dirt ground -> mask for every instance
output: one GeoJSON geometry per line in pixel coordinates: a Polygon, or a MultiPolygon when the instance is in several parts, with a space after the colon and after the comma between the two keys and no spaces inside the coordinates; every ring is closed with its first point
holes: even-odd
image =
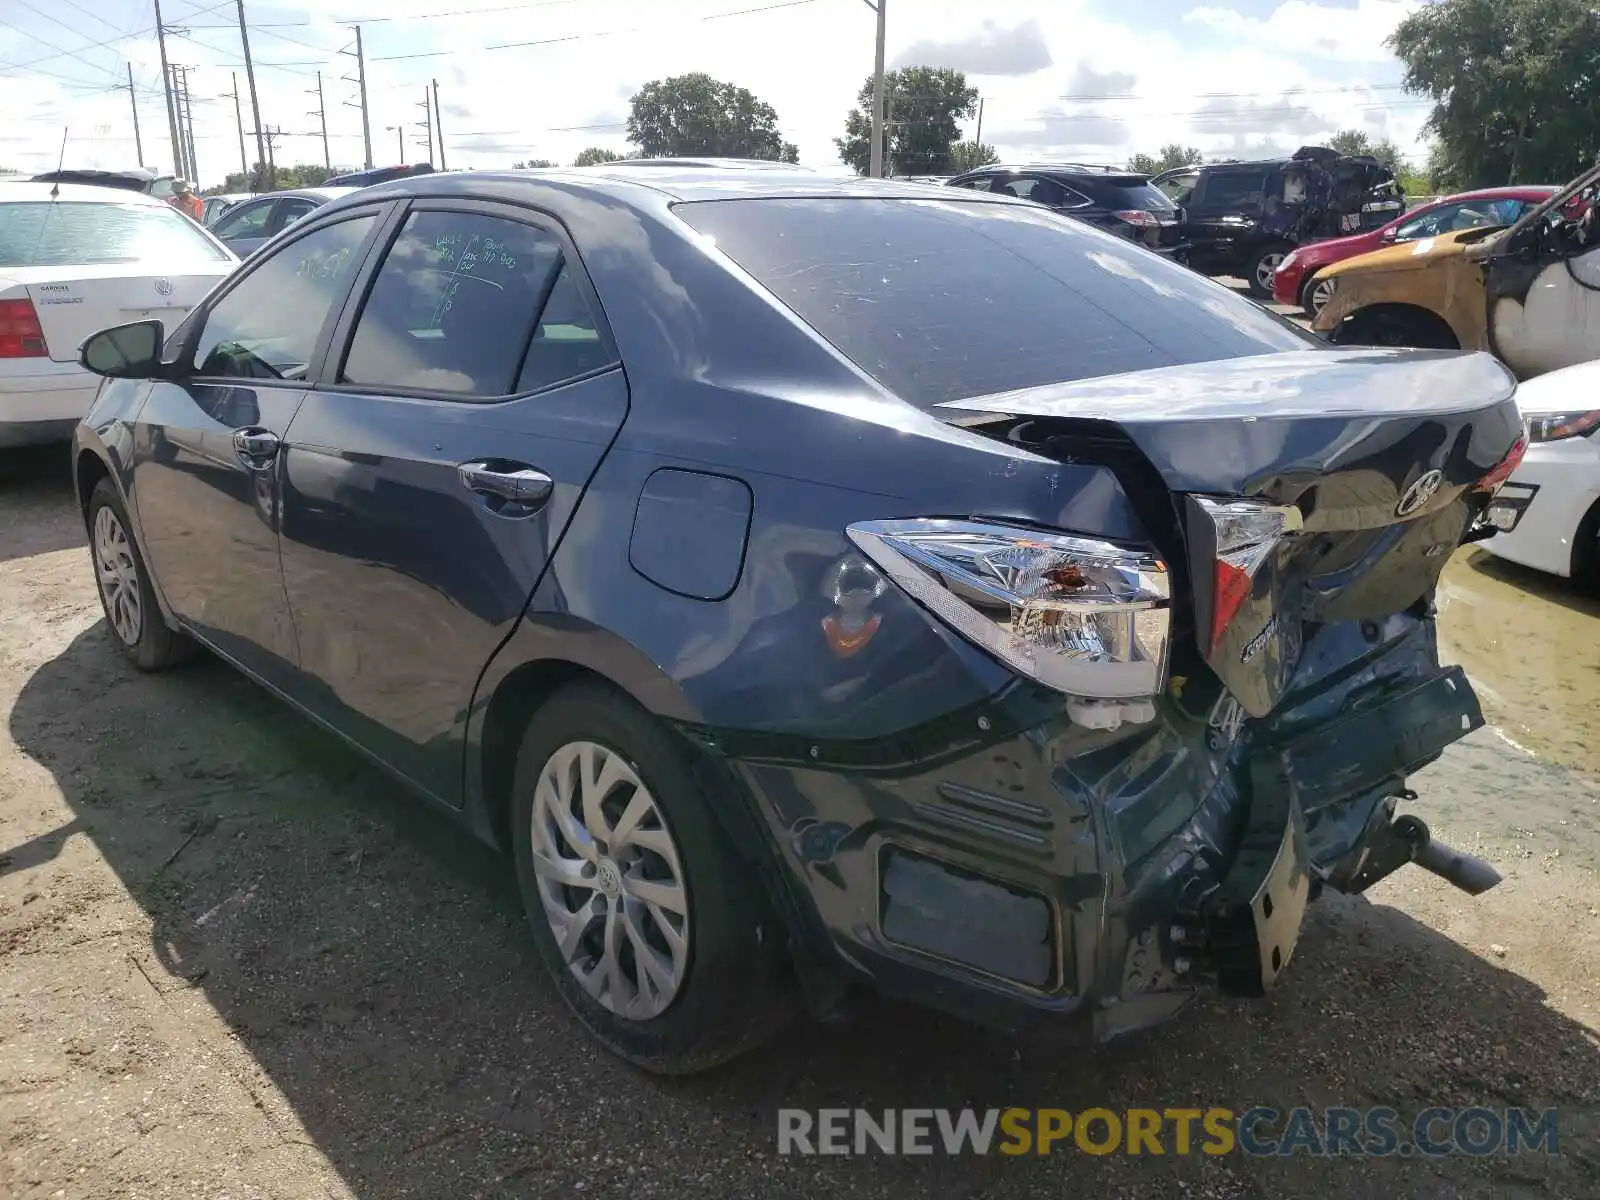
{"type": "Polygon", "coordinates": [[[1600,1197],[1600,607],[1569,589],[1470,553],[1449,567],[1442,624],[1450,652],[1480,683],[1493,722],[1415,780],[1419,810],[1443,836],[1491,859],[1507,880],[1475,900],[1412,868],[1363,898],[1319,901],[1284,986],[1266,1002],[1204,1002],[1160,1034],[1098,1052],[1017,1043],[911,1008],[879,1004],[846,1029],[797,1026],[766,1048],[707,1077],[669,1083],[639,1075],[589,1045],[538,971],[505,864],[320,732],[214,661],[142,677],[111,651],[59,452],[26,458],[0,485],[0,1197],[469,1198],[508,1195],[1010,1197],[1600,1197]],[[1241,1157],[789,1158],[775,1152],[779,1107],[1222,1106],[1559,1106],[1560,1153],[1509,1158],[1255,1159],[1241,1157]]]}

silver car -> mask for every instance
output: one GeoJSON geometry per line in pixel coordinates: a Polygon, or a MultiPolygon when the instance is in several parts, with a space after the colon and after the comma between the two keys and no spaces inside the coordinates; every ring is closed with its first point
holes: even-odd
{"type": "Polygon", "coordinates": [[[358,189],[345,187],[316,187],[264,194],[231,207],[211,226],[211,232],[242,258],[247,257],[285,228],[324,205],[358,189]]]}

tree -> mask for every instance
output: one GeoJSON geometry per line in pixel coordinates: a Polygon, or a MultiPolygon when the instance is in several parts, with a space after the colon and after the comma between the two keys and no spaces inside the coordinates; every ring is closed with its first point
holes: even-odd
{"type": "Polygon", "coordinates": [[[513,162],[513,169],[534,169],[555,167],[557,164],[551,160],[539,158],[513,162]]]}
{"type": "Polygon", "coordinates": [[[1129,160],[1128,167],[1131,172],[1152,176],[1175,168],[1202,163],[1204,155],[1200,149],[1172,143],[1162,147],[1159,155],[1153,157],[1142,153],[1133,155],[1129,160]]]}
{"type": "Polygon", "coordinates": [[[612,162],[622,160],[624,156],[616,151],[600,147],[589,147],[579,152],[572,164],[576,167],[582,167],[612,162]]]}
{"type": "Polygon", "coordinates": [[[1600,13],[1590,0],[1439,0],[1403,19],[1388,42],[1404,65],[1406,89],[1429,96],[1435,103],[1426,126],[1439,140],[1438,166],[1454,183],[1468,187],[1520,183],[1561,183],[1594,163],[1600,145],[1600,13]]]}
{"type": "MultiPolygon", "coordinates": [[[[282,190],[321,186],[332,176],[356,168],[342,167],[329,168],[319,163],[277,167],[272,185],[268,190],[282,190]]],[[[259,180],[266,178],[266,167],[258,162],[248,175],[241,172],[232,172],[226,176],[220,186],[206,190],[203,194],[212,195],[257,191],[259,180]]]]}
{"type": "Polygon", "coordinates": [[[1328,139],[1327,146],[1341,153],[1354,156],[1363,155],[1372,157],[1385,167],[1398,176],[1410,172],[1410,164],[1405,161],[1397,145],[1391,140],[1374,141],[1366,131],[1357,129],[1346,129],[1338,132],[1328,139]]]}
{"type": "Polygon", "coordinates": [[[698,72],[647,82],[631,99],[626,135],[644,157],[697,156],[750,158],[798,162],[798,147],[781,139],[775,110],[748,90],[698,72]]]}
{"type": "MultiPolygon", "coordinates": [[[[952,173],[952,150],[960,135],[958,121],[974,117],[978,95],[977,89],[968,86],[963,72],[947,68],[910,67],[885,74],[885,173],[944,175],[952,173]]],[[[869,170],[873,79],[869,77],[858,93],[857,106],[847,114],[845,136],[834,140],[842,160],[863,175],[869,170]]]]}
{"type": "Polygon", "coordinates": [[[950,148],[950,170],[954,173],[958,174],[998,162],[999,157],[993,145],[969,141],[960,141],[950,148]]]}

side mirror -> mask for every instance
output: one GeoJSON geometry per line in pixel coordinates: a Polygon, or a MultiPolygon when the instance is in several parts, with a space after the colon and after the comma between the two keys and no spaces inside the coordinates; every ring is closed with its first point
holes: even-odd
{"type": "Polygon", "coordinates": [[[81,345],[79,362],[87,371],[108,378],[152,378],[162,374],[161,351],[165,338],[163,324],[158,320],[147,320],[113,327],[93,334],[81,345]]]}
{"type": "Polygon", "coordinates": [[[1391,242],[1395,240],[1397,231],[1396,227],[1390,227],[1383,230],[1380,235],[1380,240],[1386,242],[1391,242]]]}

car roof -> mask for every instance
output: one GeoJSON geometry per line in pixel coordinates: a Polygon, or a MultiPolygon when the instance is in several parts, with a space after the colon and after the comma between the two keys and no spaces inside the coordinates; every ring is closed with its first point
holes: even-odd
{"type": "Polygon", "coordinates": [[[1089,164],[1077,162],[1036,162],[1032,163],[1002,163],[988,164],[962,173],[959,177],[1000,172],[1057,172],[1090,176],[1144,176],[1142,172],[1109,164],[1089,164]]]}
{"type": "Polygon", "coordinates": [[[49,201],[53,195],[56,202],[75,203],[124,204],[169,207],[164,200],[144,192],[87,184],[62,183],[56,184],[27,181],[14,183],[0,190],[0,202],[49,201]]]}
{"type": "Polygon", "coordinates": [[[1517,198],[1532,195],[1542,197],[1548,197],[1560,190],[1560,185],[1512,185],[1468,190],[1440,197],[1439,202],[1453,202],[1465,200],[1504,197],[1517,198]]]}
{"type": "MultiPolygon", "coordinates": [[[[568,193],[586,191],[643,207],[653,195],[655,201],[695,201],[767,198],[905,198],[926,201],[931,197],[928,185],[918,182],[830,176],[797,167],[751,170],[741,167],[658,167],[649,171],[632,170],[617,164],[601,164],[593,167],[438,173],[398,180],[361,189],[363,200],[404,197],[504,199],[516,200],[542,185],[558,185],[568,193]]],[[[932,195],[945,202],[1026,203],[1013,198],[956,189],[942,189],[932,195]]]]}

